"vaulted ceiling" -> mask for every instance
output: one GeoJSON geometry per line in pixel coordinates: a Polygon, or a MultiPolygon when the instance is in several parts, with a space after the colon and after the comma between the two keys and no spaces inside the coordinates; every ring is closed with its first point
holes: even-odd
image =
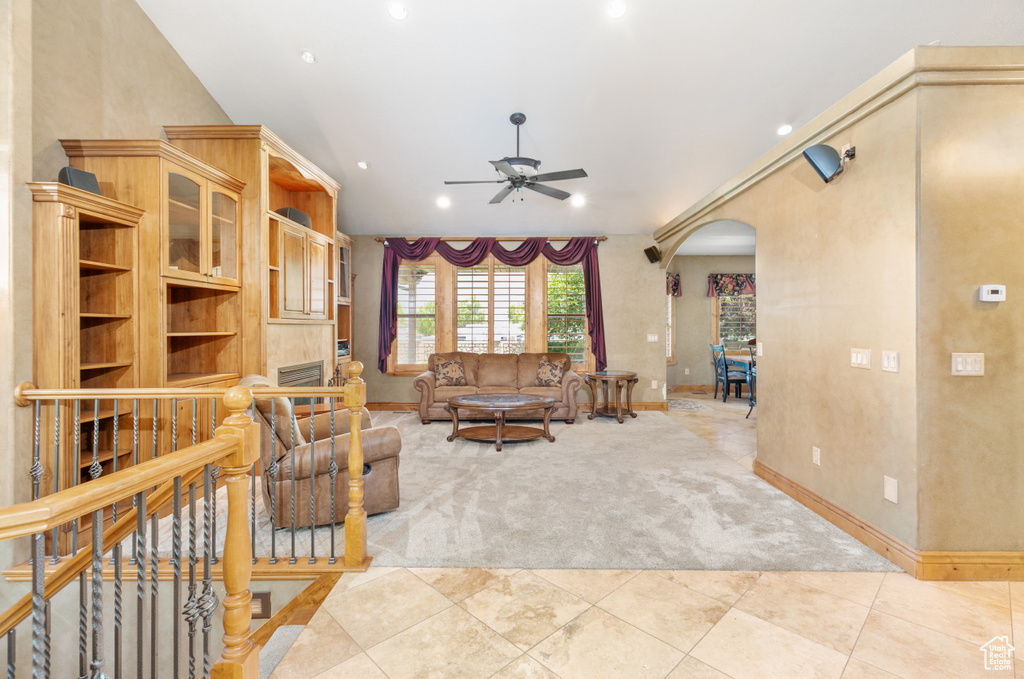
{"type": "Polygon", "coordinates": [[[780,125],[801,126],[914,46],[940,41],[942,45],[1020,44],[1024,39],[1024,4],[1019,0],[861,0],[849,3],[807,0],[687,2],[682,0],[625,0],[625,15],[611,19],[607,0],[539,0],[505,3],[494,0],[402,0],[408,16],[399,22],[388,15],[389,0],[137,0],[140,5],[236,124],[265,124],[342,183],[338,227],[350,234],[429,235],[650,234],[778,143],[780,125]],[[542,161],[541,173],[583,167],[590,176],[551,184],[587,199],[582,208],[526,190],[497,205],[488,204],[498,184],[445,186],[442,181],[498,179],[489,161],[515,154],[516,132],[508,117],[519,110],[529,118],[522,127],[521,153],[542,161]],[[303,49],[316,55],[313,65],[299,59],[303,49]],[[452,200],[446,209],[435,204],[440,195],[452,200]]]}

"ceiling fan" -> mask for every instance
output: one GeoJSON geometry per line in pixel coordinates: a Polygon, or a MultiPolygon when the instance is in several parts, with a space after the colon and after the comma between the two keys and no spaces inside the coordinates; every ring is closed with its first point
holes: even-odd
{"type": "Polygon", "coordinates": [[[519,128],[526,120],[526,115],[518,112],[510,115],[510,121],[516,126],[517,144],[516,156],[490,162],[500,174],[506,175],[501,179],[477,181],[445,181],[445,185],[461,184],[508,183],[488,203],[496,204],[501,202],[514,191],[520,191],[524,188],[561,200],[568,198],[570,193],[538,183],[588,177],[587,173],[582,169],[578,169],[544,173],[538,173],[541,161],[519,155],[519,128]]]}

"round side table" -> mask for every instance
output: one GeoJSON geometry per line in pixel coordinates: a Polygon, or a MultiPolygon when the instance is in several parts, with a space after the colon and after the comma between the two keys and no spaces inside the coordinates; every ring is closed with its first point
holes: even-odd
{"type": "Polygon", "coordinates": [[[589,386],[592,393],[592,410],[587,418],[592,420],[597,416],[608,416],[615,417],[620,424],[624,421],[623,415],[627,414],[633,418],[638,417],[632,409],[631,392],[638,380],[637,373],[626,371],[606,370],[595,372],[587,372],[584,381],[589,386]],[[598,405],[597,395],[598,389],[596,385],[600,385],[603,392],[603,405],[598,405]],[[609,383],[614,384],[614,404],[609,398],[609,383]],[[623,390],[625,394],[626,407],[624,412],[622,400],[623,390]]]}

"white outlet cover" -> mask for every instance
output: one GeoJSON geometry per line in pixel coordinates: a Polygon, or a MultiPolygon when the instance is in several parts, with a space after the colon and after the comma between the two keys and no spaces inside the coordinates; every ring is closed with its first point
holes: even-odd
{"type": "Polygon", "coordinates": [[[764,356],[763,355],[763,343],[761,342],[757,342],[756,345],[756,353],[758,357],[764,356]]]}
{"type": "Polygon", "coordinates": [[[812,446],[812,462],[816,465],[820,466],[820,449],[816,446],[812,446]]]}
{"type": "Polygon", "coordinates": [[[690,374],[690,370],[689,368],[685,368],[684,371],[684,375],[688,375],[690,374]]]}
{"type": "Polygon", "coordinates": [[[657,389],[658,385],[658,380],[654,379],[656,380],[652,380],[651,384],[651,388],[653,389],[657,389]]]}
{"type": "Polygon", "coordinates": [[[888,476],[884,476],[884,486],[883,493],[885,499],[895,504],[898,504],[898,483],[896,479],[888,476]]]}

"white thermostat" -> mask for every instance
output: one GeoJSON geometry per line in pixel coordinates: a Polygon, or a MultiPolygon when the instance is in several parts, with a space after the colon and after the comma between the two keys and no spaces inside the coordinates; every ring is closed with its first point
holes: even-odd
{"type": "Polygon", "coordinates": [[[1000,302],[1006,300],[1006,285],[982,285],[979,289],[979,300],[985,302],[1000,302]]]}

